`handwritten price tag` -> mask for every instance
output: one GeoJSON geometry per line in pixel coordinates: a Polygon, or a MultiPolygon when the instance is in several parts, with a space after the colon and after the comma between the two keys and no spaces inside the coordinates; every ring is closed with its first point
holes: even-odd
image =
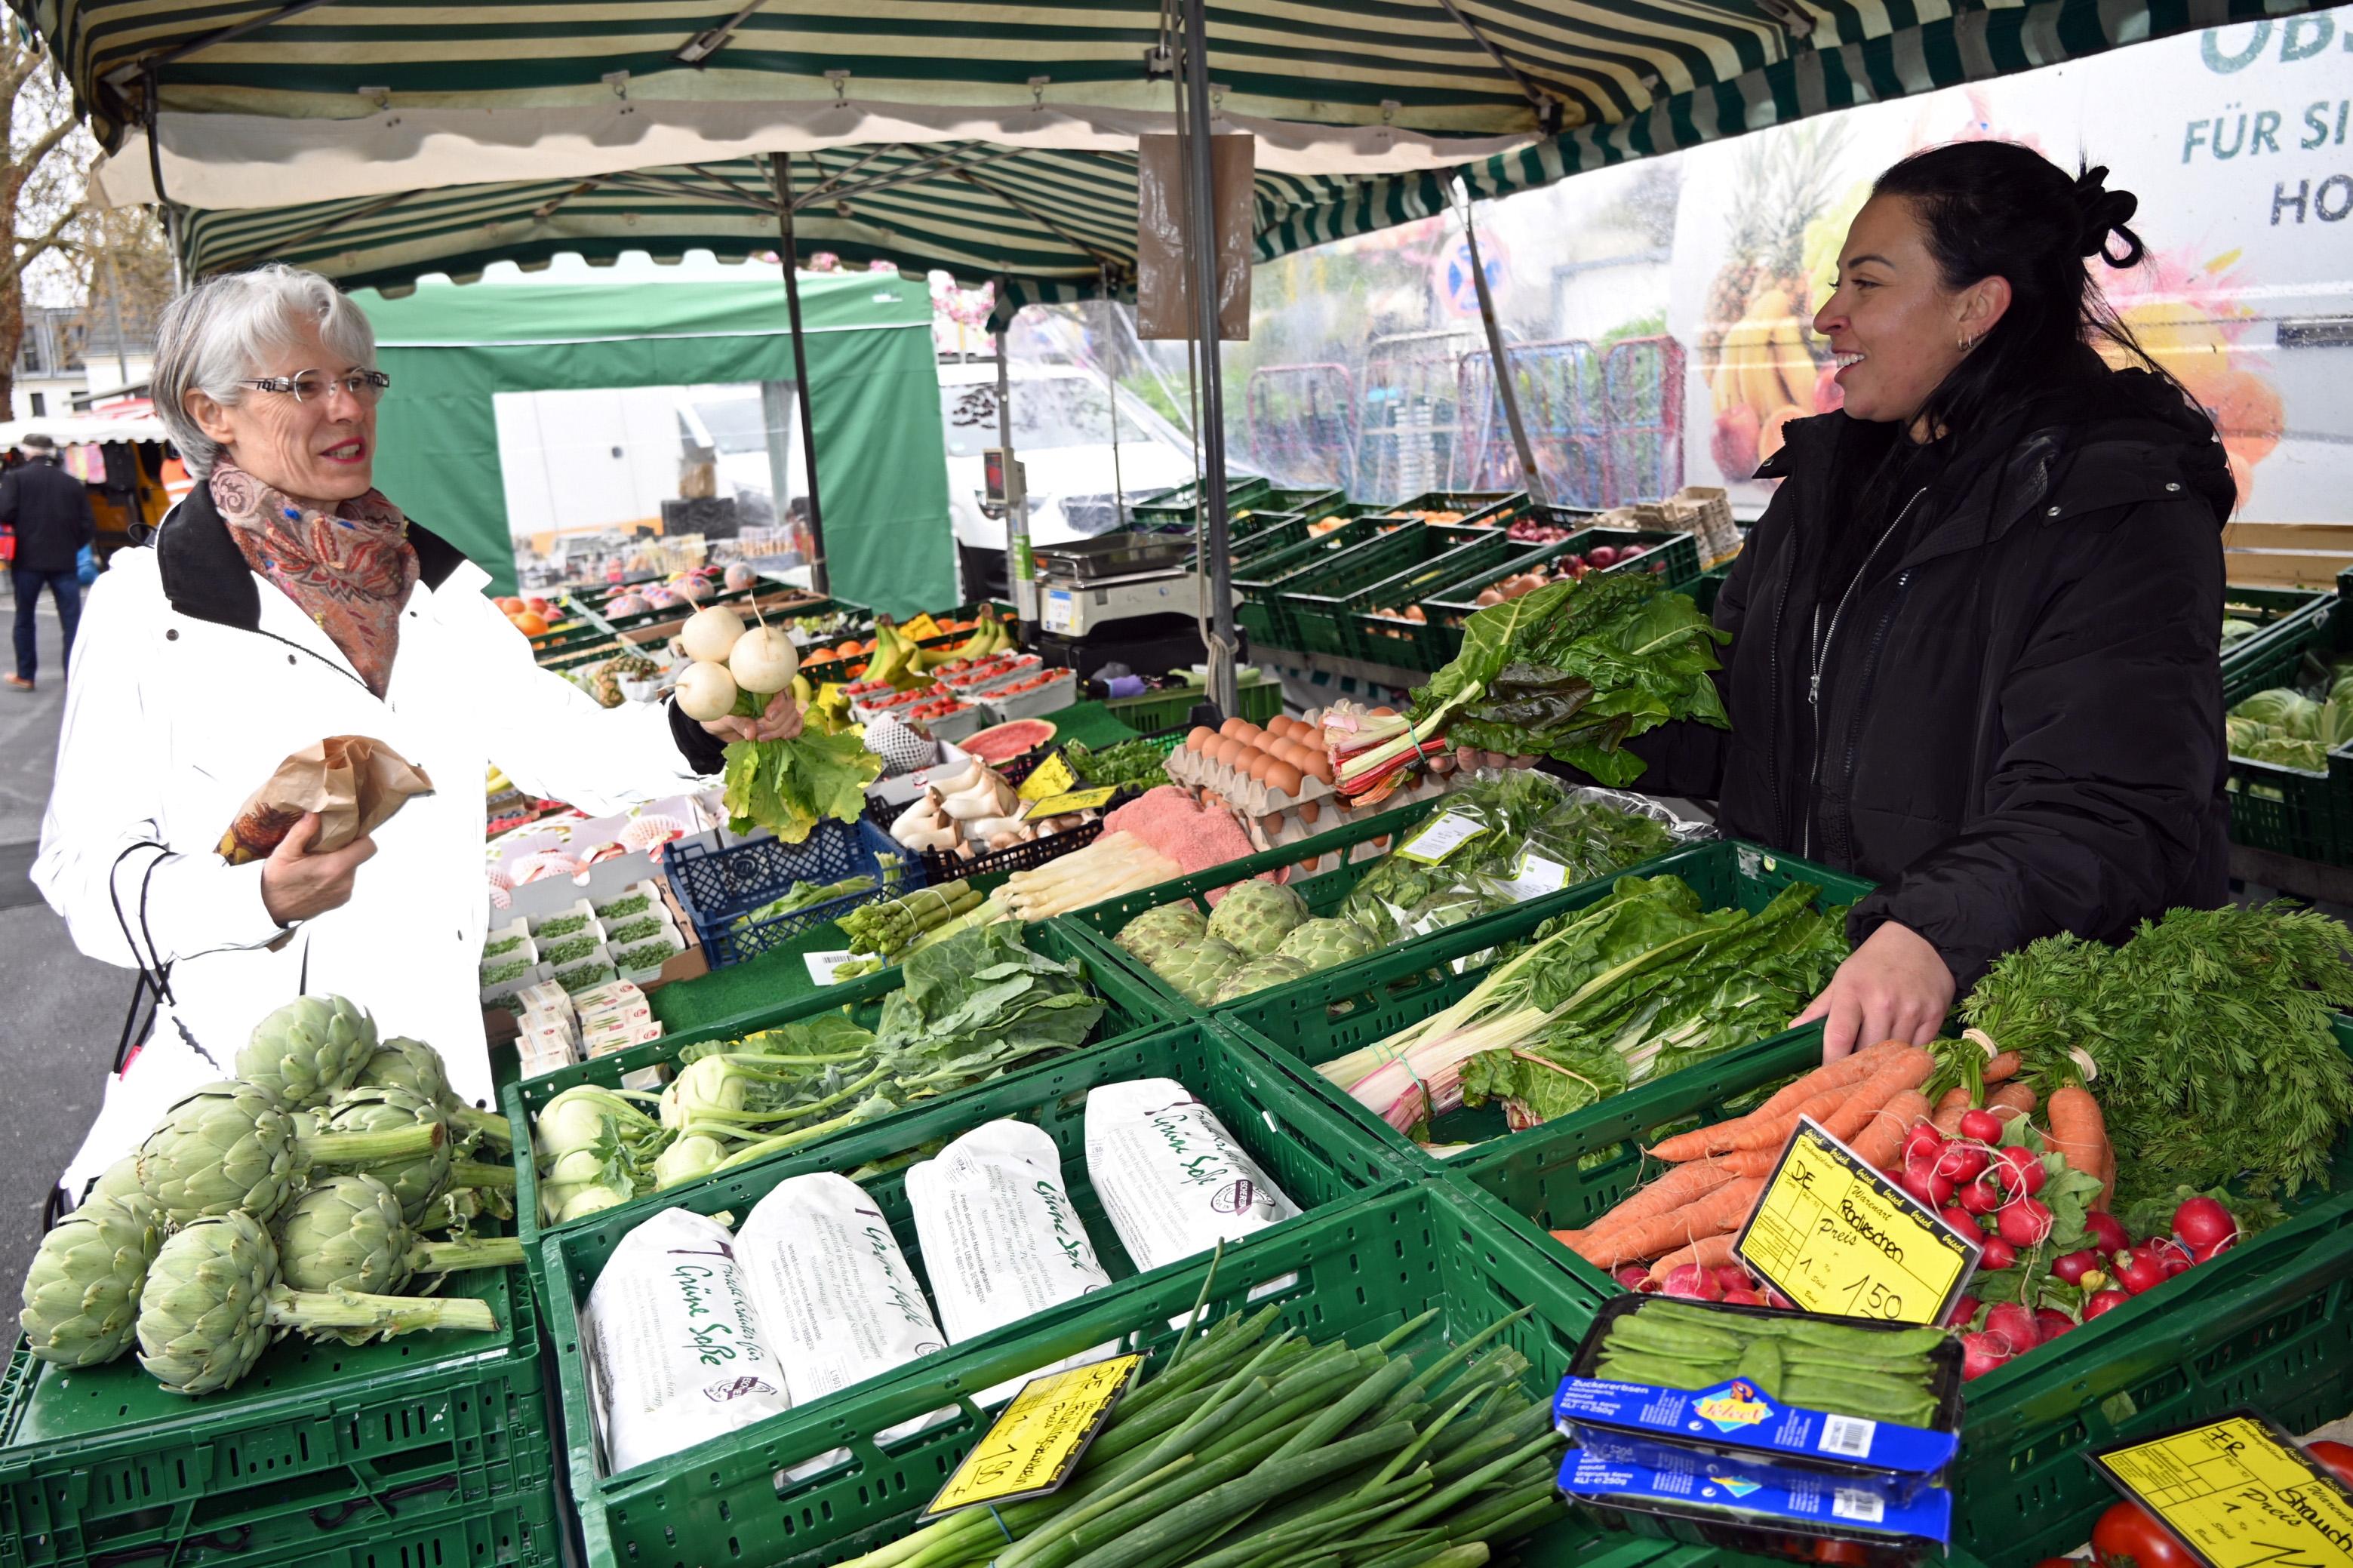
{"type": "Polygon", "coordinates": [[[2253,1410],[2242,1410],[2190,1427],[2095,1453],[2093,1462],[2119,1490],[2151,1511],[2211,1568],[2319,1568],[2353,1562],[2353,1498],[2275,1426],[2253,1410]]]}
{"type": "Polygon", "coordinates": [[[1018,797],[1026,801],[1044,801],[1070,793],[1078,781],[1075,773],[1061,753],[1058,752],[1046,759],[1033,770],[1017,789],[1018,797]]]}
{"type": "Polygon", "coordinates": [[[1142,1356],[1129,1354],[1030,1380],[1019,1392],[949,1479],[918,1519],[922,1523],[969,1507],[1050,1493],[1066,1482],[1085,1450],[1108,1420],[1142,1356]]]}
{"type": "Polygon", "coordinates": [[[1109,802],[1117,792],[1115,787],[1105,786],[1077,791],[1039,800],[1033,804],[1027,815],[1029,820],[1035,821],[1075,812],[1099,808],[1109,802]]]}
{"type": "Polygon", "coordinates": [[[1981,1247],[1957,1235],[1808,1117],[1795,1131],[1735,1247],[1735,1254],[1802,1310],[1924,1325],[1941,1323],[1978,1263],[1981,1247]]]}

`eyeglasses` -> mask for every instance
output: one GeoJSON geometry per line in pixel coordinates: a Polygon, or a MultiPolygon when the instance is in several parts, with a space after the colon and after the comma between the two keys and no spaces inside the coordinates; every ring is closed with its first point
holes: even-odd
{"type": "Polygon", "coordinates": [[[290,377],[252,378],[240,383],[261,390],[292,395],[300,403],[326,398],[332,388],[339,386],[358,402],[371,405],[378,401],[391,384],[389,375],[379,370],[353,372],[341,377],[331,377],[312,369],[290,377]]]}

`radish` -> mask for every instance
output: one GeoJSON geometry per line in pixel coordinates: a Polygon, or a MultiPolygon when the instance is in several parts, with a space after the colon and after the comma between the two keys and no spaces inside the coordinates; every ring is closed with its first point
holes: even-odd
{"type": "Polygon", "coordinates": [[[2021,1146],[2008,1146],[1999,1150],[1994,1158],[1997,1175],[2012,1195],[2030,1196],[2042,1190],[2047,1177],[2047,1172],[2041,1157],[2021,1146]]]}
{"type": "Polygon", "coordinates": [[[2086,1230],[2096,1244],[2096,1249],[2105,1255],[2127,1249],[2131,1245],[2130,1237],[2119,1221],[2105,1210],[2093,1210],[2086,1215],[2086,1230]]]}
{"type": "Polygon", "coordinates": [[[763,626],[743,634],[728,657],[728,667],[735,680],[744,689],[761,695],[772,694],[789,686],[797,668],[797,652],[788,635],[779,629],[763,626]]]}
{"type": "Polygon", "coordinates": [[[2106,1289],[2096,1292],[2085,1302],[2083,1312],[2084,1321],[2088,1321],[2128,1302],[2131,1297],[2125,1289],[2106,1289]]]}
{"type": "Polygon", "coordinates": [[[1974,1379],[1997,1370],[2016,1353],[2008,1342],[1990,1332],[1980,1331],[1960,1335],[1964,1356],[1962,1375],[1965,1381],[1974,1379]]]}
{"type": "Polygon", "coordinates": [[[2211,1243],[2193,1244],[2189,1249],[2189,1257],[2192,1264],[2201,1264],[2232,1247],[2238,1236],[2234,1233],[2211,1243]]]}
{"type": "Polygon", "coordinates": [[[2029,1197],[2017,1199],[1999,1211],[1999,1231],[2001,1237],[2018,1248],[2037,1247],[2049,1237],[2052,1224],[2051,1211],[2035,1199],[2029,1197]]]}
{"type": "Polygon", "coordinates": [[[1981,1308],[1980,1300],[1973,1296],[1965,1295],[1957,1299],[1947,1320],[1947,1325],[1954,1328],[1963,1328],[1973,1322],[1981,1308]]]}
{"type": "Polygon", "coordinates": [[[2047,1343],[2079,1326],[2076,1321],[2059,1310],[2046,1307],[2038,1310],[2033,1316],[2042,1333],[2042,1342],[2047,1343]]]}
{"type": "Polygon", "coordinates": [[[1778,1291],[1768,1287],[1764,1292],[1765,1303],[1768,1308],[1782,1310],[1795,1310],[1794,1302],[1778,1291]]]}
{"type": "Polygon", "coordinates": [[[2052,1272],[2069,1286],[2079,1286],[2087,1274],[2098,1272],[2100,1261],[2098,1254],[2087,1249],[2072,1252],[2056,1258],[2051,1265],[2052,1272]]]}
{"type": "Polygon", "coordinates": [[[1999,1143],[2003,1129],[2001,1120],[1987,1109],[1974,1109],[1964,1113],[1958,1121],[1958,1130],[1964,1138],[1989,1144],[1999,1143]]]}
{"type": "Polygon", "coordinates": [[[1941,1152],[1945,1142],[1931,1123],[1924,1121],[1914,1126],[1906,1136],[1903,1147],[1903,1155],[1906,1160],[1916,1156],[1933,1157],[1941,1152]]]}
{"type": "Polygon", "coordinates": [[[1991,1215],[2003,1206],[2008,1200],[1998,1183],[1989,1180],[1980,1179],[1970,1183],[1959,1192],[1958,1204],[1966,1212],[1981,1216],[1991,1215]]]}
{"type": "Polygon", "coordinates": [[[1926,1161],[1912,1161],[1897,1184],[1907,1194],[1932,1211],[1940,1209],[1953,1197],[1953,1184],[1949,1179],[1936,1174],[1926,1161]]]}
{"type": "Polygon", "coordinates": [[[1753,1282],[1745,1268],[1736,1264],[1726,1264],[1714,1269],[1714,1278],[1719,1289],[1728,1293],[1735,1290],[1747,1291],[1753,1289],[1753,1282]]]}
{"type": "Polygon", "coordinates": [[[715,605],[699,610],[683,625],[678,638],[691,658],[721,665],[729,661],[731,653],[744,632],[744,624],[732,608],[715,605]]]}
{"type": "Polygon", "coordinates": [[[2189,1246],[2210,1245],[2235,1236],[2239,1228],[2235,1219],[2222,1204],[2211,1197],[2199,1196],[2181,1203],[2173,1218],[2173,1232],[2189,1246]]]}
{"type": "Polygon", "coordinates": [[[691,719],[705,722],[725,717],[733,711],[737,699],[737,684],[725,665],[698,660],[691,665],[676,684],[677,707],[691,719]]]}
{"type": "Polygon", "coordinates": [[[1980,1233],[1977,1217],[1957,1204],[1947,1205],[1937,1216],[1945,1225],[1965,1239],[1976,1239],[1980,1233]]]}
{"type": "Polygon", "coordinates": [[[1976,1178],[1988,1168],[1989,1158],[1985,1148],[1955,1141],[1947,1144],[1937,1156],[1934,1167],[1937,1173],[1957,1184],[1968,1182],[1976,1178]]]}
{"type": "Polygon", "coordinates": [[[2178,1237],[2168,1237],[2150,1244],[2150,1248],[2168,1279],[2187,1271],[2195,1262],[2190,1247],[2178,1237]]]}
{"type": "Polygon", "coordinates": [[[2164,1283],[2168,1277],[2161,1262],[2151,1248],[2144,1247],[2121,1256],[2115,1272],[2115,1279],[2125,1289],[2134,1295],[2142,1294],[2164,1283]]]}
{"type": "Polygon", "coordinates": [[[1767,1305],[1765,1299],[1750,1289],[1745,1288],[1736,1289],[1727,1289],[1722,1299],[1724,1303],[1760,1307],[1767,1305]]]}
{"type": "Polygon", "coordinates": [[[1992,1306],[1988,1312],[1986,1332],[2001,1336],[2009,1342],[2014,1354],[2035,1349],[2042,1342],[2042,1333],[2032,1312],[2018,1301],[2002,1301],[1992,1306]]]}
{"type": "Polygon", "coordinates": [[[1669,1274],[1663,1284],[1663,1294],[1669,1297],[1707,1300],[1720,1300],[1722,1293],[1710,1270],[1694,1264],[1687,1264],[1677,1268],[1669,1274]]]}
{"type": "Polygon", "coordinates": [[[2015,1267],[2018,1258],[2018,1252],[2012,1244],[1998,1236],[1986,1237],[1981,1243],[1980,1267],[1989,1269],[2002,1269],[2015,1267]]]}
{"type": "Polygon", "coordinates": [[[1620,1284],[1630,1289],[1640,1289],[1648,1279],[1649,1270],[1646,1266],[1636,1264],[1623,1265],[1613,1271],[1613,1278],[1620,1284]]]}

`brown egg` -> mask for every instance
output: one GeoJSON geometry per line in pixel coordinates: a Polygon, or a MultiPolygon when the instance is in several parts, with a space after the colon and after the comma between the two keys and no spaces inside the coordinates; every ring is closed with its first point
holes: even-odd
{"type": "Polygon", "coordinates": [[[1210,759],[1220,765],[1230,766],[1245,749],[1242,742],[1237,739],[1229,737],[1219,740],[1209,749],[1210,759]]]}
{"type": "Polygon", "coordinates": [[[1203,750],[1217,738],[1217,732],[1204,724],[1193,728],[1187,734],[1185,744],[1189,751],[1198,752],[1203,750]]]}
{"type": "Polygon", "coordinates": [[[1226,721],[1220,727],[1219,732],[1222,736],[1245,739],[1256,732],[1259,727],[1245,720],[1236,716],[1226,721]]]}
{"type": "Polygon", "coordinates": [[[1327,784],[1333,782],[1333,770],[1328,755],[1318,754],[1306,764],[1303,771],[1327,784]]]}
{"type": "Polygon", "coordinates": [[[1303,772],[1309,768],[1316,758],[1324,754],[1322,748],[1295,740],[1287,743],[1289,748],[1282,755],[1282,760],[1303,772]]]}
{"type": "Polygon", "coordinates": [[[1271,762],[1261,776],[1262,781],[1268,787],[1286,796],[1296,798],[1303,785],[1302,771],[1285,762],[1277,760],[1271,762]]]}
{"type": "Polygon", "coordinates": [[[1321,812],[1320,802],[1311,800],[1301,804],[1297,810],[1302,823],[1312,826],[1318,820],[1321,812]]]}
{"type": "Polygon", "coordinates": [[[1287,740],[1293,739],[1293,729],[1294,721],[1286,715],[1279,713],[1270,718],[1265,727],[1268,731],[1280,739],[1287,740]]]}
{"type": "Polygon", "coordinates": [[[1242,764],[1242,770],[1252,781],[1262,781],[1271,769],[1283,766],[1279,761],[1264,753],[1254,751],[1247,754],[1242,764]]]}

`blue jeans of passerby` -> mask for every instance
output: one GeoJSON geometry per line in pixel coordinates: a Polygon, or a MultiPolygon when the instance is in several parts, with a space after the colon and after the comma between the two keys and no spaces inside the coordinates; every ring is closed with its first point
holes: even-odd
{"type": "Polygon", "coordinates": [[[42,588],[46,585],[54,595],[61,622],[64,657],[69,659],[79,616],[81,589],[77,572],[72,567],[54,571],[16,567],[11,569],[16,606],[14,629],[17,675],[26,682],[35,679],[37,662],[35,610],[42,588]]]}

